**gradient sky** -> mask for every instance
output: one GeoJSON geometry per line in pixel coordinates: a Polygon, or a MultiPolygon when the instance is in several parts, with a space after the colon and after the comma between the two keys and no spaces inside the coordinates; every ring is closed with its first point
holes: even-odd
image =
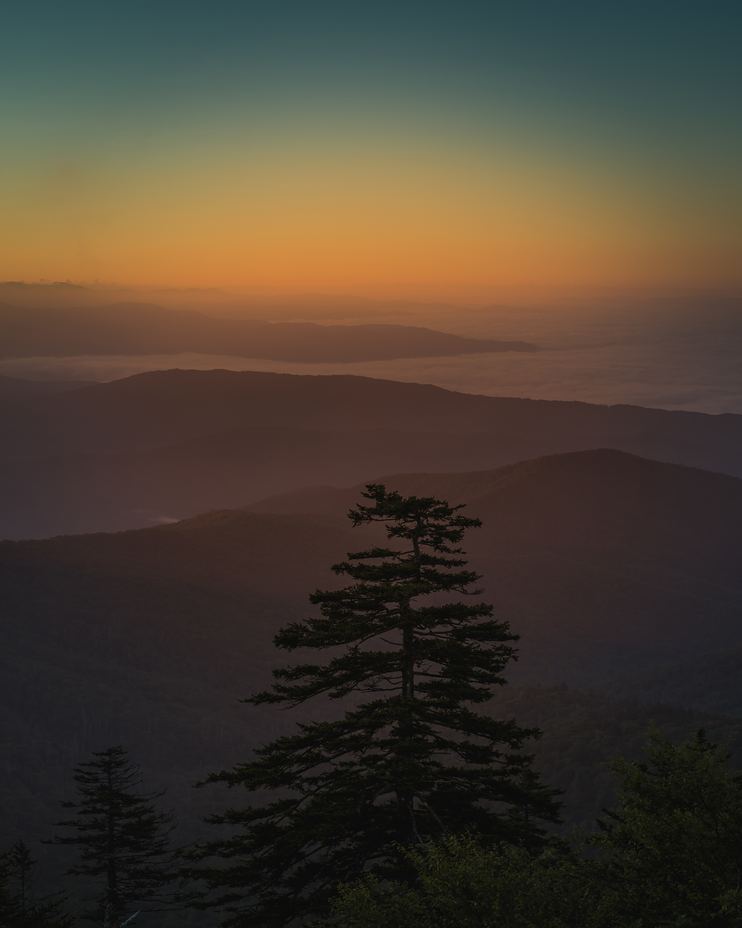
{"type": "Polygon", "coordinates": [[[643,2],[435,2],[335,2],[140,0],[8,0],[0,19],[0,279],[98,281],[118,284],[239,287],[278,292],[338,292],[473,299],[600,287],[725,288],[742,286],[742,133],[741,2],[650,0],[643,2]]]}

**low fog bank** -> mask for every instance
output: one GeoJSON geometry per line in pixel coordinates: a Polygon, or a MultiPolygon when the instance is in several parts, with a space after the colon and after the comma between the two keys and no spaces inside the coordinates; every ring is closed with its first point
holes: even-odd
{"type": "Polygon", "coordinates": [[[193,354],[139,356],[92,356],[68,358],[34,358],[0,361],[0,374],[31,379],[109,381],[141,372],[174,368],[207,370],[214,369],[247,370],[315,374],[353,373],[371,377],[431,384],[463,392],[490,395],[585,401],[604,404],[625,403],[669,409],[682,409],[713,413],[742,413],[742,376],[739,345],[676,338],[575,347],[553,347],[534,354],[486,354],[341,364],[301,364],[219,355],[193,354]]]}
{"type": "Polygon", "coordinates": [[[621,403],[713,413],[742,413],[742,299],[734,296],[705,295],[644,298],[609,296],[569,304],[529,306],[455,306],[443,303],[369,300],[335,297],[289,298],[242,296],[226,291],[181,290],[133,291],[74,287],[70,285],[39,286],[0,284],[0,300],[12,299],[18,304],[93,305],[104,297],[150,299],[174,307],[267,319],[362,324],[374,323],[426,326],[468,338],[522,340],[538,345],[539,352],[490,353],[358,361],[277,361],[238,354],[184,353],[131,354],[12,358],[0,360],[0,374],[33,379],[111,380],[141,372],[167,368],[252,370],[297,373],[354,373],[378,378],[428,383],[463,392],[612,404],[621,403]]]}

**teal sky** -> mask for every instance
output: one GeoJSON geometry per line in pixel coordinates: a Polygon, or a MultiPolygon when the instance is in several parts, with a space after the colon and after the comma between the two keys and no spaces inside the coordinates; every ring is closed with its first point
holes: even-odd
{"type": "MultiPolygon", "coordinates": [[[[698,207],[728,253],[737,245],[731,230],[739,218],[742,146],[740,41],[742,37],[742,4],[717,0],[711,3],[669,2],[416,2],[192,2],[97,2],[30,0],[5,4],[0,31],[0,116],[3,128],[0,191],[11,199],[10,217],[19,214],[36,177],[46,177],[53,162],[68,179],[105,166],[107,184],[157,186],[157,178],[173,164],[203,155],[202,165],[218,163],[225,153],[254,152],[265,144],[305,151],[334,150],[348,133],[394,146],[435,150],[452,144],[480,159],[501,147],[517,162],[519,150],[554,164],[571,164],[576,174],[595,176],[610,202],[624,182],[687,203],[683,221],[698,207]]],[[[32,252],[16,260],[18,274],[27,274],[36,266],[32,252]]],[[[45,271],[46,251],[37,258],[39,275],[45,271]]],[[[69,214],[72,225],[96,220],[69,214]]]]}
{"type": "Polygon", "coordinates": [[[221,91],[229,100],[269,106],[272,101],[309,100],[318,93],[324,103],[345,103],[360,92],[369,103],[394,90],[408,100],[451,106],[456,99],[486,122],[497,101],[539,109],[555,107],[585,118],[644,131],[648,126],[690,134],[693,129],[714,128],[719,143],[740,139],[739,99],[742,88],[739,48],[742,35],[742,4],[731,2],[564,2],[396,2],[194,2],[190,0],[143,2],[97,2],[29,0],[5,5],[0,43],[4,103],[28,107],[28,121],[57,103],[71,108],[68,116],[101,115],[101,104],[117,110],[131,104],[150,110],[201,94],[209,102],[221,91]]]}

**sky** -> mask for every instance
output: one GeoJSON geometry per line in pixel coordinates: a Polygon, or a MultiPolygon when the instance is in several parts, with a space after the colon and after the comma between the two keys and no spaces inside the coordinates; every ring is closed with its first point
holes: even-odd
{"type": "Polygon", "coordinates": [[[741,2],[519,0],[399,0],[388,2],[129,0],[7,0],[0,28],[0,279],[95,281],[135,286],[226,287],[277,293],[340,293],[483,301],[518,295],[581,292],[597,289],[657,290],[738,289],[742,284],[742,125],[741,2]]]}

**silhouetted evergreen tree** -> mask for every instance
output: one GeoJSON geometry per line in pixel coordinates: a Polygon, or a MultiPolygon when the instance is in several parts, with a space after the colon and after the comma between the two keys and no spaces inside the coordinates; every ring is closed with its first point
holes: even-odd
{"type": "Polygon", "coordinates": [[[353,554],[332,569],[352,581],[342,589],[315,592],[310,598],[321,615],[286,627],[275,637],[278,648],[328,650],[325,663],[301,663],[275,671],[274,688],[247,701],[295,707],[314,697],[353,698],[353,705],[339,721],[299,724],[298,734],[280,738],[259,750],[255,760],[210,777],[210,781],[260,791],[276,791],[279,798],[228,811],[212,820],[235,828],[232,836],[203,848],[201,853],[222,858],[222,863],[201,871],[212,889],[212,903],[227,907],[227,925],[278,926],[323,910],[339,882],[352,880],[365,870],[398,877],[410,868],[402,848],[441,835],[472,830],[491,843],[538,846],[544,839],[543,824],[557,816],[553,793],[541,786],[522,745],[535,732],[476,710],[491,699],[513,654],[516,637],[488,604],[466,599],[479,577],[468,568],[459,545],[466,530],[481,524],[442,500],[403,496],[380,485],[369,485],[363,495],[369,504],[360,504],[348,513],[355,526],[380,524],[386,531],[386,542],[353,554]]]}
{"type": "Polygon", "coordinates": [[[521,848],[485,848],[468,837],[452,836],[407,851],[418,877],[412,886],[368,876],[339,889],[332,916],[321,923],[334,928],[553,928],[738,928],[742,923],[742,775],[730,765],[727,754],[700,734],[694,739],[678,745],[654,734],[646,762],[619,761],[615,767],[622,780],[617,810],[607,814],[599,834],[573,850],[561,845],[547,848],[542,854],[525,854],[521,848]]]}
{"type": "Polygon", "coordinates": [[[6,855],[0,855],[0,926],[4,926],[7,924],[12,924],[12,919],[16,917],[19,907],[16,899],[9,886],[9,862],[6,855]]]}
{"type": "Polygon", "coordinates": [[[58,895],[36,898],[32,888],[32,872],[36,863],[24,842],[20,841],[12,846],[10,850],[0,857],[0,927],[5,928],[69,928],[72,919],[63,911],[63,901],[58,895]]]}
{"type": "Polygon", "coordinates": [[[173,877],[172,859],[169,850],[169,836],[173,817],[156,809],[155,803],[164,793],[141,791],[142,779],[139,768],[130,762],[124,749],[117,746],[94,754],[90,761],[80,764],[75,771],[77,799],[63,803],[64,807],[73,811],[75,817],[57,824],[67,833],[55,836],[51,843],[78,847],[78,862],[67,870],[68,874],[90,878],[95,886],[94,908],[85,915],[110,928],[115,928],[133,910],[155,906],[162,901],[163,889],[173,877]]]}
{"type": "Polygon", "coordinates": [[[25,914],[29,906],[31,887],[31,875],[35,862],[26,844],[22,841],[18,841],[11,848],[7,855],[8,872],[15,881],[16,885],[16,895],[20,911],[25,914]]]}

